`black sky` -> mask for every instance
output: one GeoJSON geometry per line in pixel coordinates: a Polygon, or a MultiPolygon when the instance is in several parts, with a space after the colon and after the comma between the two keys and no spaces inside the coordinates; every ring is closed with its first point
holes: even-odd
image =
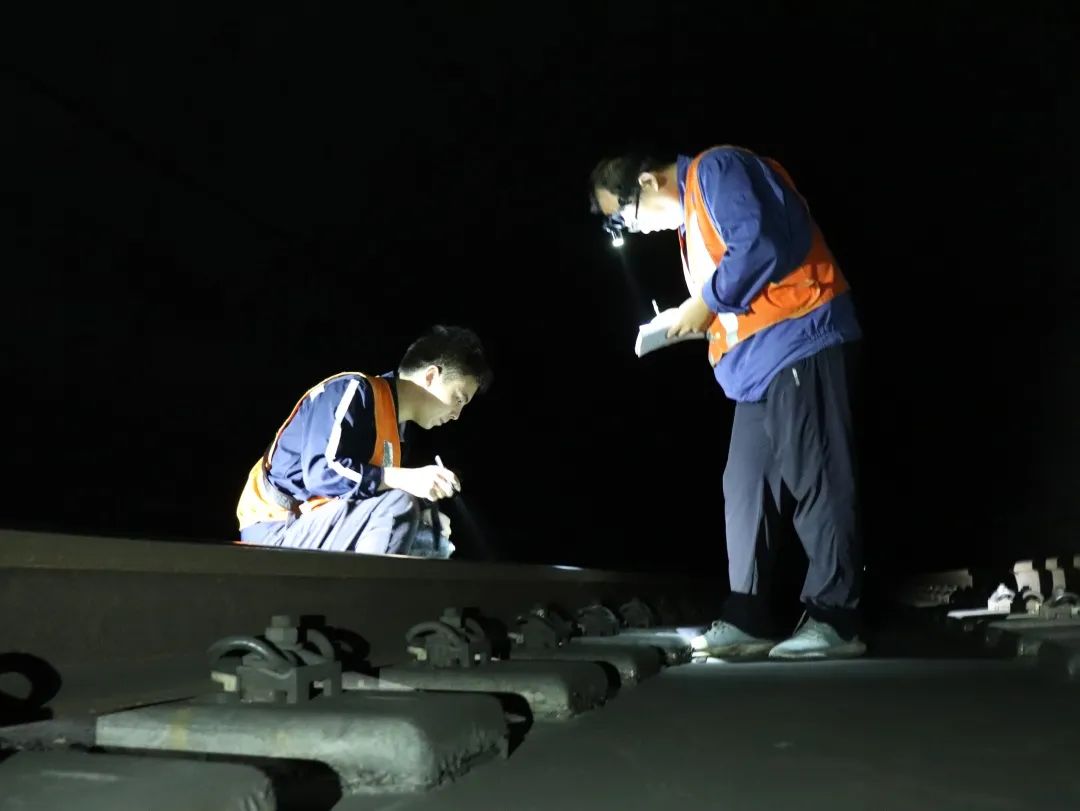
{"type": "MultiPolygon", "coordinates": [[[[631,239],[621,262],[587,211],[585,178],[596,159],[632,141],[687,154],[718,143],[738,143],[779,159],[794,176],[855,290],[864,330],[863,480],[869,556],[877,564],[924,568],[1080,546],[1077,310],[1078,36],[1071,4],[1032,2],[997,13],[986,4],[826,4],[825,10],[758,2],[737,4],[575,4],[469,10],[455,3],[347,11],[315,4],[217,9],[23,11],[0,81],[10,133],[6,172],[14,228],[5,277],[9,421],[2,525],[212,541],[234,537],[233,506],[244,475],[298,395],[330,372],[389,370],[414,335],[434,322],[470,324],[482,335],[496,368],[496,385],[454,424],[416,445],[462,471],[469,505],[498,556],[515,560],[655,568],[699,567],[723,560],[722,470],[732,413],[696,344],[637,359],[631,353],[637,323],[651,312],[650,297],[674,306],[684,294],[673,235],[631,239]]],[[[463,556],[481,552],[462,536],[463,556]]]]}

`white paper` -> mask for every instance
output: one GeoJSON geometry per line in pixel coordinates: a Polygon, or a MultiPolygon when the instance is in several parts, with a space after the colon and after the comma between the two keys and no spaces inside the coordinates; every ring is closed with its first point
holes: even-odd
{"type": "Polygon", "coordinates": [[[667,332],[677,319],[678,315],[678,308],[670,308],[659,313],[648,323],[640,325],[638,335],[635,344],[635,353],[638,358],[650,352],[663,347],[689,340],[699,340],[707,337],[701,332],[694,332],[679,337],[667,338],[667,332]]]}

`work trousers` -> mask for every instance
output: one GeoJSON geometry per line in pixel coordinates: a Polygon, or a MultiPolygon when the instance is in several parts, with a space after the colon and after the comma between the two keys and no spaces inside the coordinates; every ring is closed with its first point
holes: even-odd
{"type": "Polygon", "coordinates": [[[764,401],[737,404],[723,482],[730,590],[722,618],[756,636],[770,636],[773,630],[770,615],[770,576],[783,521],[791,520],[810,564],[800,596],[809,616],[832,624],[843,637],[854,635],[862,582],[862,553],[858,511],[852,405],[854,345],[846,344],[827,348],[784,369],[770,382],[764,401]]]}
{"type": "Polygon", "coordinates": [[[375,554],[409,554],[420,523],[420,501],[402,490],[389,490],[376,497],[355,501],[336,499],[307,513],[262,529],[257,540],[250,540],[241,535],[243,541],[262,545],[288,548],[375,554]]]}

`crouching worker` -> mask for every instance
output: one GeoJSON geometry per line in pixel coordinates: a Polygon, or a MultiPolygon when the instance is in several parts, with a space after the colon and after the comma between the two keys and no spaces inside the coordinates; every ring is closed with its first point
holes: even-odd
{"type": "MultiPolygon", "coordinates": [[[[250,473],[236,510],[242,543],[300,549],[409,555],[421,526],[446,520],[433,507],[426,517],[427,503],[450,497],[461,488],[457,476],[439,463],[416,468],[401,466],[402,432],[408,422],[427,430],[457,419],[474,397],[489,386],[492,376],[478,337],[466,328],[437,326],[409,346],[395,373],[373,376],[351,371],[332,376],[306,391],[250,473]]],[[[449,526],[428,529],[437,547],[449,526]]]]}

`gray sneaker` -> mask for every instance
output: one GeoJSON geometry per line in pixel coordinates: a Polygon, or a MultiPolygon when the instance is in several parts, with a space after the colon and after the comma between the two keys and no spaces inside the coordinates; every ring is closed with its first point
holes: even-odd
{"type": "Polygon", "coordinates": [[[754,637],[731,624],[720,620],[715,620],[704,633],[691,639],[690,643],[693,654],[706,655],[718,658],[740,658],[761,656],[771,650],[775,645],[775,641],[754,637]]]}
{"type": "Polygon", "coordinates": [[[796,630],[792,636],[774,647],[769,653],[769,658],[794,660],[801,659],[824,659],[855,658],[863,655],[866,650],[865,644],[856,636],[849,640],[844,640],[831,625],[808,617],[796,630]]]}

